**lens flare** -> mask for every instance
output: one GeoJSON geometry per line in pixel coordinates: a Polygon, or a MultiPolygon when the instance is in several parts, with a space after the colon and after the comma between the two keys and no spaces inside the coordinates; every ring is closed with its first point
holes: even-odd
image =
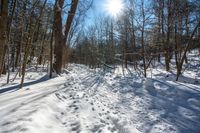
{"type": "Polygon", "coordinates": [[[123,11],[124,7],[124,4],[122,0],[107,0],[106,4],[105,5],[106,12],[110,15],[114,17],[116,17],[120,15],[123,11]]]}

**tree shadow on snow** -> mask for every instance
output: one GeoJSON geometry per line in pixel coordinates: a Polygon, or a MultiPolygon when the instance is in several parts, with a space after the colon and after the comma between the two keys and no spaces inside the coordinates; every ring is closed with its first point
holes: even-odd
{"type": "MultiPolygon", "coordinates": [[[[200,129],[200,93],[189,90],[186,86],[178,84],[172,84],[153,79],[150,79],[152,84],[151,85],[147,85],[145,89],[147,90],[150,95],[151,101],[151,108],[155,110],[159,110],[163,112],[160,116],[161,119],[165,121],[171,125],[175,126],[179,132],[184,133],[199,133],[200,129]]],[[[150,123],[149,130],[146,131],[147,133],[151,131],[154,125],[154,123],[150,123]]]]}
{"type": "Polygon", "coordinates": [[[81,84],[82,84],[87,87],[84,87],[88,89],[87,90],[91,93],[92,93],[93,96],[97,91],[98,87],[104,82],[104,79],[106,72],[99,72],[101,73],[92,74],[87,76],[83,79],[80,80],[82,80],[81,84]]]}
{"type": "MultiPolygon", "coordinates": [[[[132,93],[132,97],[128,99],[125,94],[121,94],[121,100],[118,104],[127,108],[131,110],[131,105],[126,105],[137,96],[141,98],[145,104],[141,103],[142,111],[141,109],[142,114],[140,119],[141,123],[141,127],[139,127],[144,133],[148,133],[153,132],[158,129],[163,125],[169,129],[165,131],[188,133],[199,133],[200,129],[200,92],[200,88],[190,87],[186,86],[188,85],[181,84],[174,82],[167,82],[160,80],[152,79],[147,79],[144,83],[144,85],[139,84],[139,86],[132,84],[128,83],[128,85],[132,87],[132,90],[127,92],[132,93]],[[148,112],[153,112],[157,115],[159,115],[156,120],[152,120],[152,114],[148,112]]],[[[126,84],[125,80],[118,81],[122,86],[126,84]]]]}
{"type": "MultiPolygon", "coordinates": [[[[163,71],[159,71],[160,73],[159,74],[155,74],[154,76],[159,78],[160,79],[170,81],[175,81],[176,79],[176,74],[172,72],[168,72],[167,74],[162,72],[163,71]]],[[[182,75],[180,76],[178,81],[181,82],[185,83],[189,83],[197,85],[200,85],[200,79],[198,79],[194,77],[187,77],[182,75]]],[[[198,72],[197,75],[198,76],[199,76],[198,72]]]]}
{"type": "MultiPolygon", "coordinates": [[[[44,75],[44,76],[37,80],[29,82],[24,83],[23,86],[24,87],[28,86],[42,82],[49,80],[49,79],[48,75],[44,75]]],[[[18,84],[19,85],[15,85],[10,87],[6,87],[2,89],[0,89],[0,94],[7,92],[10,92],[11,90],[11,92],[19,90],[20,85],[18,84]]]]}

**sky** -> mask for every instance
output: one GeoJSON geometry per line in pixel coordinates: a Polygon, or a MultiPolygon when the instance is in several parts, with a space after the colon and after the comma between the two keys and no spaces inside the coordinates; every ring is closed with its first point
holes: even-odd
{"type": "Polygon", "coordinates": [[[88,23],[92,23],[95,18],[95,17],[106,14],[106,10],[104,8],[104,3],[109,0],[93,0],[93,4],[92,8],[88,11],[87,15],[88,17],[86,21],[88,23]]]}
{"type": "Polygon", "coordinates": [[[123,3],[124,0],[93,0],[94,4],[93,3],[94,10],[97,15],[102,14],[106,14],[107,13],[107,9],[105,8],[108,8],[107,5],[119,6],[115,3],[119,3],[119,2],[123,3]]]}
{"type": "Polygon", "coordinates": [[[115,11],[116,7],[114,6],[118,6],[118,8],[120,8],[118,4],[115,4],[120,1],[123,2],[123,0],[93,0],[93,5],[91,9],[87,12],[86,24],[88,25],[92,24],[96,17],[97,18],[99,16],[105,16],[103,17],[107,16],[113,18],[117,17],[115,15],[114,13],[113,15],[113,10],[111,9],[110,11],[110,8],[114,8],[115,11]]]}
{"type": "MultiPolygon", "coordinates": [[[[85,19],[85,24],[86,26],[91,25],[94,23],[96,17],[97,19],[99,15],[100,16],[104,16],[103,17],[107,16],[110,17],[114,17],[113,14],[109,13],[110,11],[108,9],[107,5],[111,4],[110,5],[110,6],[115,5],[116,1],[125,1],[123,0],[93,0],[93,4],[91,8],[88,10],[86,14],[88,16],[85,19]]],[[[54,4],[55,0],[49,0],[47,1],[54,4]]],[[[67,3],[70,3],[70,0],[66,0],[65,1],[65,2],[67,1],[67,3]]],[[[66,16],[65,14],[63,19],[64,19],[65,22],[66,16]]],[[[81,0],[81,2],[84,2],[84,0],[81,0]]]]}

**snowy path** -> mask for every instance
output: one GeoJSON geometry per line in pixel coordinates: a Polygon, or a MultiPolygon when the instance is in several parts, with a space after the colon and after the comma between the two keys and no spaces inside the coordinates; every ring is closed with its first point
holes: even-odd
{"type": "Polygon", "coordinates": [[[195,85],[176,83],[171,81],[169,82],[151,79],[143,80],[139,80],[132,77],[124,77],[117,73],[113,73],[109,72],[105,73],[92,71],[83,66],[78,65],[74,65],[68,74],[56,78],[32,85],[26,86],[24,89],[0,94],[0,133],[84,133],[159,133],[199,133],[200,129],[200,87],[195,85]]]}

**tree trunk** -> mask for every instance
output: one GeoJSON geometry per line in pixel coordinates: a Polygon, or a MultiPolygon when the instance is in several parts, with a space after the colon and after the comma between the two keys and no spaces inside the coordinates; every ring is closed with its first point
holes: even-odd
{"type": "Polygon", "coordinates": [[[54,30],[52,26],[52,30],[50,44],[50,71],[49,78],[52,78],[53,64],[53,40],[54,30]]]}
{"type": "Polygon", "coordinates": [[[54,26],[55,44],[54,48],[55,60],[53,67],[58,75],[62,73],[62,66],[63,68],[65,58],[64,57],[66,51],[67,53],[66,46],[67,38],[69,33],[72,22],[75,15],[78,4],[78,0],[72,0],[72,2],[70,10],[68,13],[68,16],[65,25],[64,35],[63,36],[62,21],[62,10],[64,2],[64,0],[57,0],[55,1],[54,12],[54,26]]]}
{"type": "Polygon", "coordinates": [[[181,74],[183,64],[186,57],[186,55],[189,49],[192,39],[195,34],[195,33],[200,25],[200,20],[194,29],[191,35],[189,40],[188,41],[186,46],[184,50],[184,52],[179,63],[177,71],[177,76],[176,81],[178,81],[178,79],[181,74]]]}
{"type": "MultiPolygon", "coordinates": [[[[32,13],[31,13],[29,21],[30,24],[29,31],[28,39],[27,39],[25,48],[23,61],[22,68],[22,76],[20,86],[21,89],[23,86],[25,76],[25,72],[28,59],[29,56],[31,52],[31,48],[32,48],[31,46],[33,43],[34,36],[37,29],[37,27],[39,24],[41,20],[41,18],[43,14],[44,9],[47,2],[47,0],[45,0],[42,7],[41,8],[39,16],[37,19],[33,28],[31,27],[32,23],[32,13]]],[[[35,8],[34,4],[33,7],[34,8],[35,8]]]]}
{"type": "Polygon", "coordinates": [[[172,3],[171,5],[171,0],[168,0],[168,4],[167,2],[168,6],[168,12],[167,27],[167,38],[165,46],[165,59],[166,71],[169,71],[170,69],[170,45],[171,47],[170,39],[171,25],[171,18],[172,20],[171,15],[172,17],[171,13],[172,11],[171,10],[172,6],[171,8],[172,3]]]}
{"type": "Polygon", "coordinates": [[[144,34],[145,22],[145,18],[144,5],[144,1],[142,0],[142,14],[143,20],[142,24],[141,37],[142,52],[143,66],[144,72],[144,76],[147,77],[146,68],[147,70],[146,64],[146,60],[145,49],[144,38],[144,34]]]}
{"type": "Polygon", "coordinates": [[[1,0],[0,3],[1,1],[0,6],[0,75],[3,74],[5,74],[6,73],[5,68],[5,62],[6,46],[7,44],[6,43],[7,39],[6,41],[7,37],[6,38],[7,34],[7,28],[8,12],[8,0],[1,0]]]}
{"type": "MultiPolygon", "coordinates": [[[[7,37],[8,35],[7,40],[7,44],[8,42],[7,47],[7,73],[8,71],[7,78],[7,85],[9,83],[10,79],[10,66],[13,61],[14,63],[14,59],[12,58],[12,61],[10,61],[10,51],[11,45],[10,47],[11,40],[10,35],[11,37],[10,33],[11,31],[11,27],[13,19],[16,6],[17,0],[14,1],[14,2],[12,11],[9,25],[8,32],[7,37]]],[[[15,46],[12,46],[12,54],[13,56],[11,57],[15,56],[13,54],[14,54],[13,49],[14,51],[13,47],[15,46]]],[[[13,65],[13,72],[14,70],[14,64],[13,65]]]]}

